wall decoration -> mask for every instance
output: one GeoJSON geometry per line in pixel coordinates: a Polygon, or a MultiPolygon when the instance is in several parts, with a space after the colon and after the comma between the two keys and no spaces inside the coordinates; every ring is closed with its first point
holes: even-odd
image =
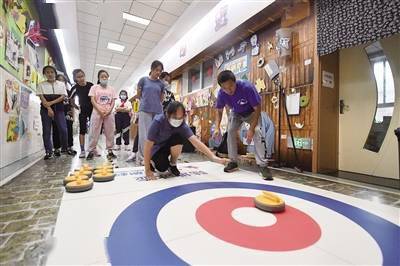
{"type": "Polygon", "coordinates": [[[242,41],[239,46],[238,50],[236,51],[239,53],[244,53],[246,50],[248,42],[246,41],[242,41]]]}
{"type": "Polygon", "coordinates": [[[355,0],[349,1],[344,4],[342,0],[326,0],[322,1],[316,1],[316,7],[317,27],[316,31],[317,37],[317,51],[319,56],[325,55],[333,52],[339,49],[346,48],[359,45],[387,37],[400,32],[399,24],[400,18],[400,1],[355,0]]]}
{"type": "Polygon", "coordinates": [[[247,54],[236,59],[231,61],[224,64],[224,70],[230,70],[236,75],[248,71],[248,58],[247,54]]]}
{"type": "Polygon", "coordinates": [[[172,80],[171,83],[171,92],[175,94],[178,92],[178,85],[179,81],[177,80],[172,80]]]}
{"type": "Polygon", "coordinates": [[[210,91],[209,89],[203,89],[199,91],[188,96],[190,97],[192,101],[191,108],[195,108],[200,107],[207,106],[209,105],[210,91]]]}
{"type": "Polygon", "coordinates": [[[27,109],[29,108],[29,104],[31,91],[27,88],[23,86],[21,87],[20,100],[20,105],[21,109],[27,109]]]}
{"type": "Polygon", "coordinates": [[[288,115],[299,115],[300,111],[300,93],[292,93],[294,94],[287,95],[286,98],[286,108],[287,106],[288,115]]]}
{"type": "Polygon", "coordinates": [[[14,4],[14,0],[3,0],[3,8],[6,13],[7,13],[13,9],[14,4]]]}
{"type": "Polygon", "coordinates": [[[10,116],[7,124],[7,128],[6,141],[9,142],[14,142],[18,140],[19,134],[19,120],[17,116],[10,116]]]}
{"type": "Polygon", "coordinates": [[[43,36],[41,32],[46,30],[41,29],[40,27],[40,23],[36,21],[32,20],[31,20],[29,24],[28,30],[25,35],[26,39],[31,42],[34,46],[40,46],[43,42],[44,40],[48,40],[47,38],[43,36]]]}
{"type": "Polygon", "coordinates": [[[196,131],[195,135],[199,138],[201,139],[201,120],[199,116],[198,115],[194,115],[192,119],[192,127],[193,125],[196,129],[196,131]]]}
{"type": "Polygon", "coordinates": [[[230,49],[225,51],[225,56],[226,60],[230,60],[231,58],[235,56],[235,48],[232,46],[230,49]]]}
{"type": "Polygon", "coordinates": [[[272,43],[269,41],[268,41],[266,45],[268,53],[269,52],[270,53],[273,49],[274,48],[272,43]]]}
{"type": "Polygon", "coordinates": [[[272,97],[271,98],[271,102],[273,105],[274,109],[278,109],[279,105],[279,97],[275,96],[274,96],[272,97]]]}
{"type": "Polygon", "coordinates": [[[248,80],[248,78],[247,74],[243,74],[241,77],[242,80],[248,80]]]}
{"type": "Polygon", "coordinates": [[[296,128],[300,129],[304,127],[304,123],[296,122],[295,123],[296,128]]]}
{"type": "Polygon", "coordinates": [[[2,48],[5,44],[6,35],[5,26],[4,22],[0,19],[0,50],[1,52],[2,48]]]}
{"type": "Polygon", "coordinates": [[[264,66],[265,62],[264,58],[262,57],[260,57],[257,61],[257,67],[261,68],[262,67],[264,66]]]}
{"type": "Polygon", "coordinates": [[[324,71],[322,71],[322,86],[325,87],[330,88],[334,88],[334,74],[330,72],[324,71]]]}
{"type": "Polygon", "coordinates": [[[28,87],[31,83],[32,67],[27,59],[26,61],[25,59],[24,66],[24,71],[23,80],[24,84],[28,85],[28,87]]]}
{"type": "Polygon", "coordinates": [[[215,106],[218,95],[220,88],[221,87],[215,87],[210,89],[209,106],[213,107],[215,106]]]}
{"type": "MultiPolygon", "coordinates": [[[[312,139],[310,138],[300,138],[294,137],[294,142],[297,149],[310,150],[312,150],[312,139]]],[[[287,147],[289,148],[293,148],[292,141],[291,137],[289,135],[287,138],[287,147]]]]}
{"type": "Polygon", "coordinates": [[[215,32],[219,31],[219,29],[226,25],[228,21],[227,16],[228,9],[228,5],[224,5],[223,7],[222,5],[216,13],[215,18],[215,26],[214,28],[215,32]]]}
{"type": "Polygon", "coordinates": [[[14,69],[18,71],[19,69],[19,65],[18,63],[20,48],[21,45],[17,38],[12,31],[8,30],[7,33],[6,52],[5,56],[7,61],[14,69]]]}
{"type": "Polygon", "coordinates": [[[19,115],[20,109],[20,102],[19,104],[20,98],[20,86],[18,82],[14,79],[6,79],[5,82],[5,93],[4,108],[4,112],[12,114],[19,115]]]}
{"type": "Polygon", "coordinates": [[[254,56],[258,55],[259,53],[259,47],[258,38],[256,34],[254,34],[250,39],[251,47],[252,45],[251,55],[254,56]]]}
{"type": "Polygon", "coordinates": [[[260,78],[259,77],[256,81],[256,82],[255,86],[257,90],[259,93],[265,90],[266,88],[266,86],[264,80],[260,78]]]}
{"type": "Polygon", "coordinates": [[[18,29],[23,33],[25,33],[26,29],[26,16],[17,8],[15,6],[11,12],[11,13],[16,25],[17,25],[18,29]]]}
{"type": "Polygon", "coordinates": [[[224,56],[220,55],[219,54],[218,59],[215,59],[215,65],[217,68],[218,69],[220,68],[224,61],[223,57],[224,56]]]}
{"type": "Polygon", "coordinates": [[[292,30],[289,28],[282,28],[276,31],[276,35],[277,43],[276,48],[280,57],[289,56],[291,56],[292,52],[292,30]]]}
{"type": "Polygon", "coordinates": [[[307,106],[308,106],[309,102],[309,97],[305,95],[304,95],[300,97],[300,107],[304,107],[303,108],[307,106]]]}

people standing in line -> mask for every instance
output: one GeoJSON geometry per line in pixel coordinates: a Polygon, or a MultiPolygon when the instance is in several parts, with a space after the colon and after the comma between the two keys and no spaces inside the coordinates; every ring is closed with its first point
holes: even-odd
{"type": "MultiPolygon", "coordinates": [[[[74,97],[78,95],[80,113],[79,114],[79,132],[80,148],[81,150],[79,158],[85,158],[86,155],[85,150],[85,136],[88,132],[88,124],[90,120],[92,114],[93,106],[90,98],[88,94],[90,90],[93,85],[93,83],[86,81],[85,72],[81,69],[75,69],[73,72],[73,79],[76,84],[72,87],[71,92],[71,102],[74,103],[74,97]]],[[[97,151],[94,151],[95,155],[98,155],[97,151]]]]}
{"type": "MultiPolygon", "coordinates": [[[[66,87],[68,96],[67,98],[66,96],[63,102],[64,106],[64,112],[66,120],[68,137],[68,149],[72,154],[76,155],[77,151],[73,150],[73,130],[74,112],[73,108],[70,103],[71,90],[68,90],[67,80],[66,79],[64,75],[60,74],[59,73],[56,77],[56,81],[57,80],[64,83],[66,87]]],[[[57,157],[61,155],[60,151],[61,145],[60,138],[60,134],[58,130],[57,126],[54,120],[53,120],[52,124],[53,128],[53,132],[52,136],[54,149],[54,156],[58,156],[57,157]]]]}
{"type": "Polygon", "coordinates": [[[170,74],[167,72],[162,72],[160,75],[159,79],[164,82],[165,90],[164,100],[162,104],[163,106],[163,111],[165,112],[168,105],[173,101],[175,101],[175,98],[173,93],[171,90],[171,85],[170,74]]]}
{"type": "Polygon", "coordinates": [[[244,121],[250,124],[246,139],[249,144],[254,140],[256,163],[260,168],[260,172],[265,180],[273,180],[272,175],[267,165],[267,160],[265,157],[265,149],[262,142],[261,127],[261,98],[253,84],[246,80],[236,80],[235,76],[232,71],[224,70],[218,76],[218,83],[221,87],[217,97],[216,107],[218,110],[216,125],[214,132],[214,137],[220,135],[220,124],[223,112],[223,108],[227,106],[232,109],[229,120],[227,141],[228,145],[228,154],[231,161],[224,169],[225,172],[232,172],[238,170],[237,158],[238,160],[237,132],[244,121]]]}
{"type": "Polygon", "coordinates": [[[143,160],[144,156],[144,144],[147,138],[147,133],[153,119],[155,115],[163,113],[162,103],[164,99],[165,84],[158,78],[163,70],[163,64],[157,60],[152,62],[151,66],[151,70],[148,77],[143,77],[139,80],[137,90],[137,95],[134,97],[140,99],[139,114],[138,118],[139,120],[139,128],[138,132],[139,136],[138,143],[138,149],[137,158],[140,164],[143,160]]]}
{"type": "Polygon", "coordinates": [[[46,153],[44,159],[46,160],[52,158],[53,154],[53,144],[51,139],[52,135],[52,119],[56,122],[60,136],[62,149],[67,153],[73,155],[72,151],[68,151],[68,143],[67,128],[64,111],[64,106],[63,102],[65,97],[67,97],[67,91],[64,83],[56,80],[57,71],[54,67],[48,65],[43,68],[43,73],[46,78],[46,81],[41,82],[38,86],[36,94],[40,97],[41,103],[40,115],[41,115],[43,135],[43,140],[46,153]]]}
{"type": "Polygon", "coordinates": [[[93,159],[100,134],[102,126],[104,126],[104,131],[106,139],[106,148],[108,151],[107,157],[111,159],[116,157],[112,150],[114,143],[114,138],[115,122],[114,115],[112,114],[117,96],[114,88],[108,85],[109,77],[108,71],[103,70],[98,71],[98,84],[93,86],[90,90],[89,93],[93,107],[93,111],[91,117],[90,134],[89,132],[90,137],[89,152],[86,158],[88,160],[93,159]]]}
{"type": "Polygon", "coordinates": [[[129,146],[130,134],[130,124],[131,118],[132,106],[128,98],[128,94],[126,90],[121,90],[119,94],[119,98],[115,104],[115,116],[116,138],[116,146],[114,150],[121,150],[121,139],[124,139],[125,150],[130,150],[129,146]]]}

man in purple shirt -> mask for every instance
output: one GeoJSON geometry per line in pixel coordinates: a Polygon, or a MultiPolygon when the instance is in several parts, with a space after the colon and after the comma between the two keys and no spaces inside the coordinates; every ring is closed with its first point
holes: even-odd
{"type": "Polygon", "coordinates": [[[185,108],[182,103],[175,101],[169,104],[166,110],[165,114],[160,114],[155,116],[147,133],[147,139],[144,146],[144,162],[146,178],[149,180],[155,179],[154,173],[156,170],[162,173],[167,171],[174,176],[179,176],[180,174],[176,164],[179,157],[182,151],[183,144],[185,139],[189,140],[193,146],[203,153],[213,161],[219,163],[224,164],[229,162],[229,160],[220,158],[214,155],[212,151],[195,136],[189,127],[184,121],[185,113],[185,108]]]}
{"type": "Polygon", "coordinates": [[[236,135],[243,122],[249,123],[250,127],[247,133],[247,143],[249,143],[254,139],[255,152],[256,162],[260,169],[261,174],[265,180],[273,180],[272,175],[267,165],[267,160],[265,157],[265,148],[261,140],[261,99],[254,85],[246,80],[236,80],[235,75],[230,70],[224,70],[218,76],[218,83],[221,87],[221,88],[218,94],[216,106],[218,112],[214,136],[218,136],[220,133],[220,124],[223,112],[223,108],[226,106],[231,109],[228,126],[228,138],[227,136],[229,158],[231,161],[224,169],[225,172],[232,172],[238,170],[237,157],[238,159],[238,151],[236,135]]]}

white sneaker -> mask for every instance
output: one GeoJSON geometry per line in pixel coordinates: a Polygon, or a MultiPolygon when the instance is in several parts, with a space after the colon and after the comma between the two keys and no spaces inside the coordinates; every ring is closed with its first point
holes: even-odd
{"type": "Polygon", "coordinates": [[[130,151],[131,149],[132,148],[128,145],[125,145],[125,151],[130,151]]]}
{"type": "Polygon", "coordinates": [[[121,149],[121,145],[116,145],[114,148],[115,151],[120,151],[121,149]]]}
{"type": "Polygon", "coordinates": [[[85,151],[81,151],[79,157],[80,158],[85,158],[86,156],[86,155],[85,151]]]}
{"type": "Polygon", "coordinates": [[[131,162],[135,161],[136,157],[136,153],[132,153],[128,158],[126,161],[127,162],[131,162]]]}

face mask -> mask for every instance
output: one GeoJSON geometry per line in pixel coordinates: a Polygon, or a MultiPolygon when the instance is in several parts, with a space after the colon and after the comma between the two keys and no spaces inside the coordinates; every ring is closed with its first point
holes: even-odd
{"type": "Polygon", "coordinates": [[[169,122],[171,125],[171,126],[175,127],[179,127],[183,122],[183,119],[175,119],[171,118],[170,117],[169,122]]]}
{"type": "Polygon", "coordinates": [[[127,98],[127,96],[125,95],[120,95],[120,99],[122,100],[126,100],[127,98]]]}
{"type": "Polygon", "coordinates": [[[101,86],[106,87],[108,83],[108,80],[100,80],[100,84],[101,86]]]}

